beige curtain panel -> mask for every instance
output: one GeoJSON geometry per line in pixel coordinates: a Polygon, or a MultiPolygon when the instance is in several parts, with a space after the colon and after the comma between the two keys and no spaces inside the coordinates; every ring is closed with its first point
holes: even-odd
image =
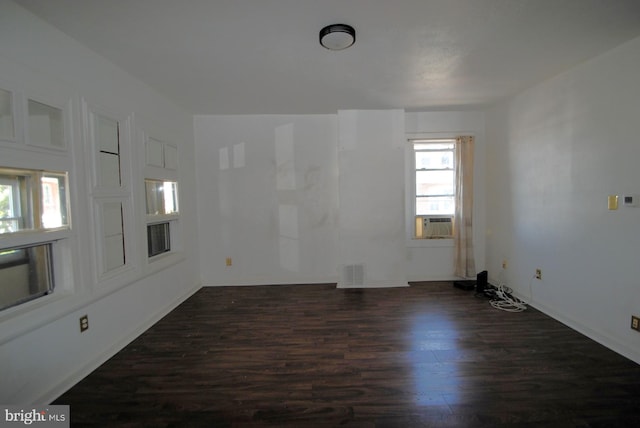
{"type": "Polygon", "coordinates": [[[461,136],[456,139],[455,154],[456,160],[456,195],[454,221],[455,228],[454,237],[455,252],[454,259],[454,272],[456,276],[473,279],[476,275],[473,242],[473,223],[472,219],[473,206],[474,146],[474,136],[461,136]]]}

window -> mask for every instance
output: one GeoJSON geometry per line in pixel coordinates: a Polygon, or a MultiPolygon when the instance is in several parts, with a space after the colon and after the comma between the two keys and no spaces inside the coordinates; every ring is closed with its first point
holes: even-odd
{"type": "Polygon", "coordinates": [[[0,250],[0,310],[8,308],[37,298],[52,292],[54,285],[51,266],[51,243],[45,243],[36,245],[0,250]]]}
{"type": "MultiPolygon", "coordinates": [[[[38,99],[29,98],[21,91],[16,92],[2,88],[0,92],[0,144],[8,150],[1,149],[0,163],[0,309],[9,313],[22,313],[23,304],[53,293],[55,288],[62,296],[73,288],[73,277],[75,266],[69,262],[72,246],[70,238],[71,213],[68,171],[71,167],[73,160],[69,152],[69,115],[71,111],[71,101],[60,96],[58,88],[52,93],[41,92],[38,99]]],[[[31,310],[32,306],[27,304],[24,310],[31,310]]]]}
{"type": "Polygon", "coordinates": [[[453,217],[455,209],[455,139],[415,139],[409,141],[412,147],[414,171],[413,178],[413,213],[415,222],[414,233],[414,239],[434,239],[451,238],[453,234],[453,217]]]}
{"type": "Polygon", "coordinates": [[[169,251],[171,250],[170,239],[170,222],[162,222],[164,223],[152,224],[147,226],[148,257],[152,257],[169,251]]]}
{"type": "Polygon", "coordinates": [[[52,269],[53,243],[44,241],[52,238],[48,235],[36,233],[55,229],[68,229],[69,223],[67,204],[67,172],[40,171],[10,168],[0,168],[0,238],[5,247],[0,244],[0,309],[6,309],[51,293],[54,287],[54,282],[52,269]],[[23,244],[15,245],[16,239],[22,240],[23,244]],[[19,232],[36,232],[24,235],[19,232]]]}
{"type": "Polygon", "coordinates": [[[144,173],[145,177],[144,186],[146,205],[146,232],[148,261],[151,269],[160,269],[168,263],[172,263],[179,255],[181,247],[181,234],[177,175],[178,163],[178,146],[144,134],[144,146],[140,153],[144,155],[145,163],[144,173]]]}
{"type": "Polygon", "coordinates": [[[69,227],[67,204],[67,173],[30,170],[22,170],[10,168],[0,168],[0,235],[13,233],[26,230],[39,230],[69,227]]]}
{"type": "MultiPolygon", "coordinates": [[[[68,229],[69,225],[67,197],[67,173],[7,168],[0,168],[0,310],[21,304],[52,292],[54,288],[54,279],[52,269],[53,243],[44,241],[51,240],[51,234],[45,236],[37,232],[59,229],[68,229]],[[32,232],[18,236],[19,232],[32,232]],[[16,245],[16,240],[23,242],[16,245]]],[[[63,236],[58,234],[57,239],[63,236]]]]}
{"type": "Polygon", "coordinates": [[[19,230],[23,229],[23,225],[20,206],[20,185],[18,181],[3,175],[0,178],[0,234],[15,232],[19,230]]]}
{"type": "Polygon", "coordinates": [[[177,221],[178,209],[178,203],[177,182],[151,179],[145,179],[145,186],[146,203],[147,221],[147,233],[148,255],[149,258],[171,251],[171,225],[177,221]],[[159,223],[158,220],[166,220],[159,223]]]}
{"type": "Polygon", "coordinates": [[[148,215],[166,215],[179,213],[178,212],[177,182],[170,181],[154,180],[146,179],[145,182],[146,204],[146,211],[148,215]]]}

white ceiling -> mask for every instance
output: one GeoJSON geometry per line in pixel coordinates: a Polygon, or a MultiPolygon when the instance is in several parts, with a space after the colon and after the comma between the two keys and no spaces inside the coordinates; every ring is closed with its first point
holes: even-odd
{"type": "Polygon", "coordinates": [[[427,110],[475,107],[501,99],[640,35],[640,0],[14,0],[18,3],[196,114],[291,114],[334,113],[339,109],[388,109],[427,110]],[[336,52],[323,49],[318,42],[318,31],[332,23],[345,23],[354,26],[358,35],[355,45],[344,51],[336,52]]]}

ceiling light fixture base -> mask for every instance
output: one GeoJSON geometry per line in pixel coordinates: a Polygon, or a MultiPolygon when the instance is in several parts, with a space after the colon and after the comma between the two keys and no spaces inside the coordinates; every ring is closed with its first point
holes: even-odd
{"type": "Polygon", "coordinates": [[[336,51],[345,49],[353,45],[356,39],[355,30],[352,26],[345,24],[332,24],[334,25],[329,25],[320,30],[319,37],[319,41],[322,46],[330,50],[334,50],[336,51]]]}

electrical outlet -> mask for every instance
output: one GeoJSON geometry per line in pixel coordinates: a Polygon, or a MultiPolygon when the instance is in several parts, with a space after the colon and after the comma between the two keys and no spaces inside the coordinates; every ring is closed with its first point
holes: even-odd
{"type": "Polygon", "coordinates": [[[543,279],[542,278],[542,273],[541,269],[536,269],[535,272],[535,278],[539,280],[543,279]]]}
{"type": "Polygon", "coordinates": [[[83,332],[89,329],[88,315],[84,315],[79,319],[80,327],[80,332],[83,332]]]}
{"type": "Polygon", "coordinates": [[[504,259],[502,262],[502,269],[507,269],[508,263],[507,259],[504,259]]]}
{"type": "Polygon", "coordinates": [[[640,317],[634,316],[632,314],[631,321],[631,329],[638,331],[640,331],[640,317]]]}

